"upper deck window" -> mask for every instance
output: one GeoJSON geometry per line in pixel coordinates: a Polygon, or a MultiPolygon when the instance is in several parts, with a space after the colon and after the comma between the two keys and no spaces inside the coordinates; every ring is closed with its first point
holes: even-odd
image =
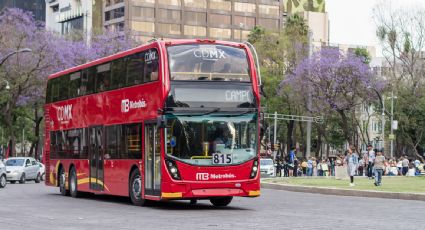
{"type": "Polygon", "coordinates": [[[168,48],[170,75],[171,80],[182,80],[225,81],[231,81],[250,82],[249,68],[246,53],[244,49],[221,45],[193,44],[188,45],[182,45],[172,46],[168,48]]]}

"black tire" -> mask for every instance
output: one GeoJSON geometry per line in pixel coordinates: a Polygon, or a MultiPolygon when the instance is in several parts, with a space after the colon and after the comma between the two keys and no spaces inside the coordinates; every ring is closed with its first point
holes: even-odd
{"type": "Polygon", "coordinates": [[[10,181],[11,184],[15,184],[17,182],[15,181],[10,181]]]}
{"type": "Polygon", "coordinates": [[[61,195],[65,196],[69,195],[69,190],[66,189],[66,184],[65,173],[63,169],[61,168],[59,171],[58,176],[59,182],[59,186],[61,195]]]}
{"type": "Polygon", "coordinates": [[[34,179],[35,183],[40,183],[41,179],[40,173],[38,173],[35,180],[34,179]]]}
{"type": "Polygon", "coordinates": [[[217,198],[211,198],[210,201],[214,206],[218,207],[222,207],[226,206],[230,204],[233,198],[234,197],[221,197],[217,198]]]}
{"type": "Polygon", "coordinates": [[[143,188],[143,185],[139,170],[135,169],[137,170],[133,170],[131,173],[129,184],[129,193],[132,203],[137,206],[143,206],[147,205],[147,201],[141,197],[142,192],[143,188]]]}
{"type": "Polygon", "coordinates": [[[0,181],[0,188],[2,188],[6,187],[7,181],[6,175],[4,173],[2,176],[1,174],[0,181]]]}
{"type": "Polygon", "coordinates": [[[26,178],[25,173],[22,173],[21,177],[19,181],[20,184],[24,184],[26,182],[26,178]]]}
{"type": "Polygon", "coordinates": [[[76,170],[72,167],[70,172],[69,181],[69,188],[70,194],[73,198],[77,198],[81,195],[80,194],[78,191],[78,186],[76,170]]]}
{"type": "Polygon", "coordinates": [[[45,174],[44,172],[41,176],[41,181],[44,181],[45,179],[45,174]]]}

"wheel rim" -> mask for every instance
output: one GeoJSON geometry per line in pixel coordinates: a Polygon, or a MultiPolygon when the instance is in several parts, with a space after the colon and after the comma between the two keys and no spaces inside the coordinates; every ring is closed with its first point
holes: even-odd
{"type": "Polygon", "coordinates": [[[134,196],[136,199],[140,199],[141,195],[141,180],[140,176],[139,176],[135,178],[132,184],[132,191],[134,195],[134,196]]]}
{"type": "Polygon", "coordinates": [[[76,189],[75,177],[73,173],[71,181],[71,191],[73,191],[73,193],[76,189]]]}
{"type": "Polygon", "coordinates": [[[0,179],[1,186],[4,187],[6,184],[6,180],[5,176],[2,176],[0,179]]]}
{"type": "Polygon", "coordinates": [[[60,176],[60,186],[62,189],[65,188],[65,174],[63,171],[60,176]]]}

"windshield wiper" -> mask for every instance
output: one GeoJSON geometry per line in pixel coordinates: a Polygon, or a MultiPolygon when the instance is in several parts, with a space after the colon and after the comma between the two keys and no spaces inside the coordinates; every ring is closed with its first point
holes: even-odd
{"type": "Polygon", "coordinates": [[[177,116],[190,116],[188,117],[197,116],[202,116],[207,115],[220,111],[220,108],[215,108],[209,111],[203,112],[205,113],[193,114],[180,114],[177,116]]]}
{"type": "Polygon", "coordinates": [[[240,113],[232,114],[227,114],[223,116],[231,117],[234,116],[239,116],[253,112],[254,111],[249,110],[247,111],[245,111],[240,113]]]}

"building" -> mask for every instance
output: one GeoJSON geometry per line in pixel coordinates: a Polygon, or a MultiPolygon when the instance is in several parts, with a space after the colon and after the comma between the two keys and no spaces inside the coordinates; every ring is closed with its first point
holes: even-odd
{"type": "MultiPolygon", "coordinates": [[[[104,28],[114,30],[120,30],[129,29],[133,31],[140,40],[145,41],[154,37],[161,38],[205,38],[240,41],[247,40],[248,35],[253,27],[257,25],[272,31],[278,32],[283,28],[286,16],[293,13],[300,13],[310,10],[314,10],[320,13],[324,13],[324,0],[286,0],[282,1],[276,0],[105,0],[103,7],[103,24],[104,28]],[[294,11],[288,11],[288,7],[294,11]]],[[[326,28],[324,33],[327,34],[327,20],[326,23],[326,28]]]]}
{"type": "Polygon", "coordinates": [[[45,0],[30,0],[32,1],[26,0],[1,0],[0,3],[0,11],[4,9],[5,8],[18,8],[22,9],[26,11],[31,11],[37,21],[45,21],[45,0]]]}
{"type": "Polygon", "coordinates": [[[75,31],[79,31],[89,35],[94,31],[102,29],[102,10],[103,0],[82,0],[45,0],[46,8],[45,12],[46,16],[46,28],[51,31],[55,31],[60,33],[64,35],[70,34],[74,34],[75,31]]]}

